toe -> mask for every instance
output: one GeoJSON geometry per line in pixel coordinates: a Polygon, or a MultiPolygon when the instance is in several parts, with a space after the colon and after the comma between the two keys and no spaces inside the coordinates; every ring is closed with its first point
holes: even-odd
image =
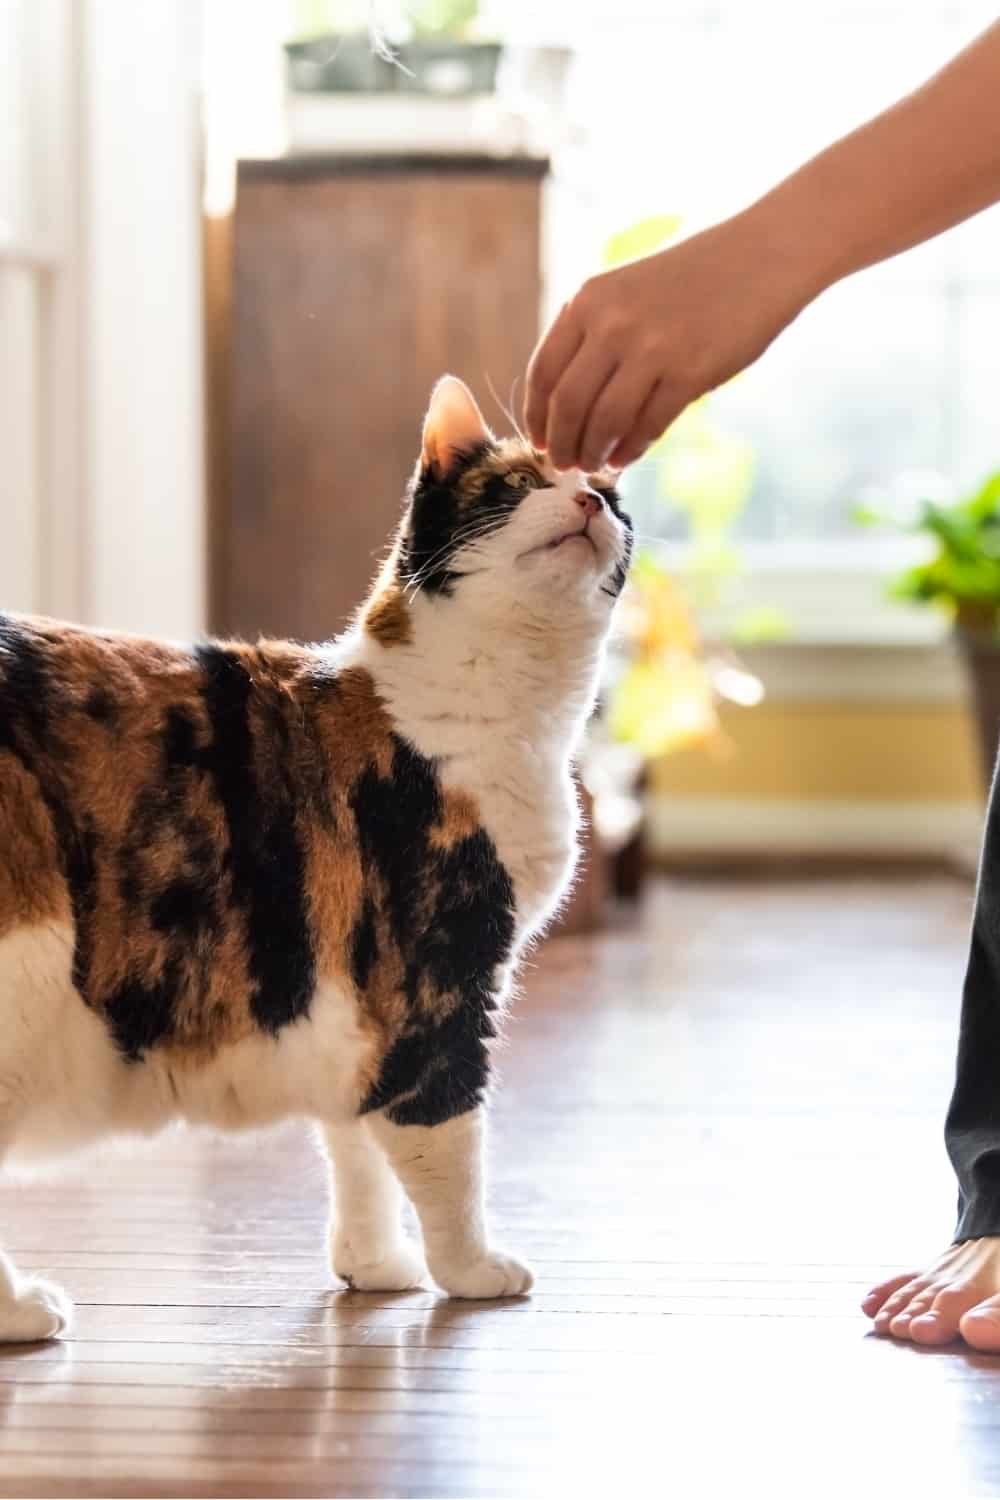
{"type": "Polygon", "coordinates": [[[944,1344],[957,1337],[961,1319],[976,1302],[981,1299],[981,1291],[960,1281],[943,1286],[927,1308],[911,1318],[908,1335],[916,1342],[927,1344],[944,1344]]]}
{"type": "Polygon", "coordinates": [[[890,1320],[889,1331],[893,1337],[904,1338],[913,1337],[913,1323],[931,1310],[935,1303],[940,1290],[938,1286],[932,1284],[921,1291],[912,1296],[908,1303],[890,1320]]]}
{"type": "Polygon", "coordinates": [[[925,1345],[942,1345],[953,1341],[957,1335],[957,1324],[955,1319],[931,1310],[911,1319],[908,1328],[908,1337],[915,1343],[925,1345]]]}
{"type": "Polygon", "coordinates": [[[909,1329],[913,1314],[908,1305],[890,1319],[888,1326],[888,1332],[895,1338],[905,1338],[909,1336],[909,1329]]]}
{"type": "Polygon", "coordinates": [[[893,1327],[901,1315],[905,1314],[914,1298],[926,1290],[929,1284],[928,1279],[919,1277],[908,1281],[887,1298],[874,1318],[875,1331],[881,1334],[893,1333],[898,1334],[905,1331],[905,1325],[901,1320],[897,1329],[893,1327]]]}
{"type": "Polygon", "coordinates": [[[984,1352],[1000,1352],[1000,1296],[994,1296],[973,1306],[960,1317],[958,1328],[962,1337],[971,1347],[984,1352]]]}
{"type": "Polygon", "coordinates": [[[916,1279],[916,1273],[911,1272],[895,1276],[873,1288],[862,1301],[862,1309],[867,1316],[875,1317],[887,1299],[902,1287],[916,1279]]]}

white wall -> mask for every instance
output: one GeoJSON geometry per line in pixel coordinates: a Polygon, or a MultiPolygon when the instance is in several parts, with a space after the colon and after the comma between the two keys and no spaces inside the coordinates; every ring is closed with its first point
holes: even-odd
{"type": "Polygon", "coordinates": [[[86,614],[91,621],[133,631],[185,636],[200,631],[205,621],[205,562],[201,283],[200,279],[199,4],[191,0],[84,0],[86,16],[83,54],[87,233],[85,255],[86,300],[84,389],[89,439],[88,580],[86,614]]]}
{"type": "Polygon", "coordinates": [[[7,0],[0,8],[0,453],[3,459],[0,469],[0,603],[7,608],[34,610],[48,595],[46,530],[51,452],[45,420],[52,404],[45,351],[59,331],[66,345],[69,366],[73,359],[73,334],[54,320],[65,308],[56,290],[68,278],[68,258],[61,216],[54,211],[52,186],[61,152],[56,137],[70,92],[66,85],[67,28],[58,26],[65,0],[7,0]]]}
{"type": "Polygon", "coordinates": [[[0,445],[0,608],[34,610],[129,630],[186,636],[201,630],[205,621],[204,489],[200,243],[200,0],[5,0],[0,12],[0,445]]]}

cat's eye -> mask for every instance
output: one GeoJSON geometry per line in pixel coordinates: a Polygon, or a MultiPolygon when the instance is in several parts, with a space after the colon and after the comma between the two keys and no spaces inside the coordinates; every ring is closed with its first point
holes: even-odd
{"type": "Polygon", "coordinates": [[[516,490],[523,492],[539,486],[538,477],[525,470],[515,470],[508,473],[505,477],[506,484],[516,490]]]}

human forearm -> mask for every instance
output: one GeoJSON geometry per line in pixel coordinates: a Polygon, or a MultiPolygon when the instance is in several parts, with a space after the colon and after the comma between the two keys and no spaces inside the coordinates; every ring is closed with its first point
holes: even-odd
{"type": "Polygon", "coordinates": [[[790,271],[800,279],[803,302],[843,277],[930,239],[1000,199],[1000,23],[995,24],[919,89],[816,156],[741,215],[751,236],[787,243],[790,271]]]}

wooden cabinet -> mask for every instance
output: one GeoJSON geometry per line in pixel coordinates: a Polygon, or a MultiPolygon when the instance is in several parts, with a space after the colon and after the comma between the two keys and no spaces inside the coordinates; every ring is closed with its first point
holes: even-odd
{"type": "Polygon", "coordinates": [[[222,380],[229,415],[225,462],[216,453],[212,527],[212,625],[217,631],[325,639],[342,628],[367,588],[400,510],[404,489],[419,451],[420,426],[432,383],[447,370],[466,379],[489,418],[506,427],[489,386],[508,404],[538,333],[540,297],[540,202],[545,162],[521,159],[334,156],[241,163],[232,236],[231,320],[222,380]]]}

